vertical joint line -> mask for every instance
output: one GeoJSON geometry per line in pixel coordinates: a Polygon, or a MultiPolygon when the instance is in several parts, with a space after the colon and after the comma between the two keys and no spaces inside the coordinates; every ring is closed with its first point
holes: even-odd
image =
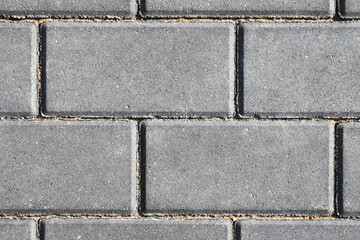
{"type": "Polygon", "coordinates": [[[336,217],[338,216],[338,193],[338,156],[337,158],[338,152],[338,129],[337,131],[338,125],[340,123],[336,122],[334,124],[334,143],[333,141],[334,147],[334,173],[333,171],[334,177],[334,187],[333,191],[334,193],[333,197],[334,197],[333,201],[334,207],[334,211],[333,216],[336,217]]]}
{"type": "Polygon", "coordinates": [[[142,5],[141,1],[143,0],[136,0],[137,12],[137,13],[135,17],[137,20],[141,20],[142,19],[141,16],[141,3],[142,5]]]}
{"type": "Polygon", "coordinates": [[[41,24],[43,24],[39,21],[37,21],[38,27],[38,67],[38,107],[38,115],[37,117],[41,118],[42,114],[42,69],[42,43],[43,37],[42,39],[41,24]]]}
{"type": "Polygon", "coordinates": [[[141,162],[141,140],[141,128],[140,124],[141,120],[136,120],[137,124],[137,172],[137,190],[136,188],[137,197],[136,195],[137,201],[136,216],[140,216],[141,215],[140,211],[141,205],[141,168],[140,170],[141,162]]]}
{"type": "Polygon", "coordinates": [[[35,219],[36,221],[36,238],[37,240],[41,240],[42,236],[41,238],[40,229],[40,218],[35,219]]]}
{"type": "Polygon", "coordinates": [[[333,21],[343,21],[343,20],[340,15],[341,7],[340,5],[342,4],[341,1],[342,0],[332,0],[335,1],[335,13],[333,17],[333,21]]]}
{"type": "Polygon", "coordinates": [[[235,23],[235,35],[234,52],[234,59],[235,64],[234,69],[234,82],[235,80],[234,87],[234,98],[235,116],[233,117],[237,118],[238,115],[239,117],[238,104],[239,95],[238,84],[238,70],[239,66],[238,65],[239,61],[238,50],[238,23],[235,23]]]}

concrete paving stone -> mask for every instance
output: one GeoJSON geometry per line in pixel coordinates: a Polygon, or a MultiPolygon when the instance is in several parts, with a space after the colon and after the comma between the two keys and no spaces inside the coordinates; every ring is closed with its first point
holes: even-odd
{"type": "Polygon", "coordinates": [[[338,128],[338,140],[337,138],[338,146],[338,179],[339,183],[338,192],[339,199],[338,200],[338,207],[339,211],[342,216],[360,216],[360,204],[359,200],[360,196],[359,182],[360,176],[360,164],[359,157],[360,151],[359,147],[360,141],[360,123],[354,122],[349,122],[347,123],[341,123],[338,128]]]}
{"type": "Polygon", "coordinates": [[[0,174],[1,178],[0,187],[0,214],[120,214],[133,214],[136,208],[136,154],[137,150],[136,137],[136,126],[135,122],[119,121],[65,121],[54,120],[50,121],[0,121],[0,174]]]}
{"type": "Polygon", "coordinates": [[[37,98],[38,94],[38,53],[38,25],[34,22],[0,22],[0,84],[1,88],[0,97],[0,117],[36,116],[38,113],[38,102],[37,98]]]}
{"type": "Polygon", "coordinates": [[[75,0],[77,1],[71,0],[0,0],[0,16],[5,17],[28,18],[48,18],[53,17],[58,18],[62,17],[69,18],[103,17],[117,17],[121,18],[126,17],[126,18],[135,17],[137,10],[137,5],[136,0],[75,0]]]}
{"type": "Polygon", "coordinates": [[[281,0],[274,0],[270,1],[266,0],[214,0],[210,1],[202,0],[141,0],[141,11],[144,16],[149,17],[214,17],[219,18],[238,17],[252,17],[256,18],[267,17],[272,18],[276,17],[287,18],[329,18],[333,16],[335,11],[335,0],[304,0],[300,1],[296,0],[289,0],[285,1],[281,0]]]}
{"type": "Polygon", "coordinates": [[[137,240],[150,239],[163,240],[173,239],[180,240],[200,240],[211,239],[232,240],[232,222],[229,220],[219,220],[171,219],[47,219],[41,221],[41,232],[45,240],[64,240],[73,239],[90,240],[94,239],[121,240],[128,240],[126,239],[137,240]]]}
{"type": "Polygon", "coordinates": [[[355,18],[360,18],[360,1],[358,0],[339,0],[339,13],[342,18],[350,19],[355,18]]]}
{"type": "Polygon", "coordinates": [[[219,215],[248,214],[269,215],[273,214],[290,215],[330,215],[333,210],[334,159],[333,155],[334,147],[333,124],[329,122],[306,121],[175,121],[154,120],[141,122],[142,199],[141,208],[145,214],[204,214],[219,215]]]}
{"type": "Polygon", "coordinates": [[[360,235],[360,221],[354,220],[259,220],[251,219],[249,220],[241,220],[237,222],[237,240],[266,240],[271,239],[271,240],[294,239],[311,240],[315,239],[320,240],[338,239],[345,240],[351,240],[358,239],[360,235]]]}
{"type": "Polygon", "coordinates": [[[235,26],[229,22],[72,22],[46,22],[43,28],[45,51],[46,59],[43,102],[44,106],[43,111],[45,115],[56,116],[121,116],[125,117],[148,116],[234,116],[235,50],[235,26]]]}
{"type": "Polygon", "coordinates": [[[35,220],[13,219],[0,219],[0,239],[5,240],[36,240],[37,238],[37,229],[36,222],[35,220]]]}
{"type": "Polygon", "coordinates": [[[285,117],[339,117],[344,118],[360,116],[360,97],[359,93],[360,83],[358,79],[360,73],[358,53],[360,49],[360,22],[339,22],[335,23],[317,22],[247,22],[239,25],[239,89],[241,93],[239,97],[239,111],[242,116],[285,117]]]}

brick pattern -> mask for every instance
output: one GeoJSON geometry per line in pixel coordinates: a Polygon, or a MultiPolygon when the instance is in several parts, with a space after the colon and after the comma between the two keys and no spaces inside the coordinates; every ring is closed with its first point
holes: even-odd
{"type": "Polygon", "coordinates": [[[144,0],[68,1],[64,0],[14,1],[0,0],[0,172],[0,239],[232,239],[356,239],[360,234],[359,175],[360,114],[359,77],[360,24],[352,19],[360,18],[357,0],[265,1],[144,0]]]}

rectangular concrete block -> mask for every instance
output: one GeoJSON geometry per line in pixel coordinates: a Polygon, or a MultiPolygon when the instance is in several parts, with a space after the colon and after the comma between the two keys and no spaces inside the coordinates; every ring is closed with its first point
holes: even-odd
{"type": "Polygon", "coordinates": [[[115,121],[0,121],[0,173],[1,177],[0,188],[0,214],[111,214],[133,214],[136,208],[136,153],[137,149],[136,138],[136,126],[135,122],[115,121]]]}
{"type": "Polygon", "coordinates": [[[0,84],[1,88],[0,95],[0,117],[14,117],[25,116],[23,117],[36,116],[38,113],[38,59],[38,25],[34,22],[0,22],[0,84]]]}
{"type": "Polygon", "coordinates": [[[57,240],[80,239],[92,239],[125,240],[129,239],[134,240],[152,239],[161,240],[175,239],[178,240],[202,240],[213,239],[232,240],[232,222],[229,220],[216,220],[182,219],[55,219],[51,219],[41,220],[41,233],[44,240],[57,240]]]}
{"type": "Polygon", "coordinates": [[[360,49],[360,22],[340,22],[335,23],[317,22],[248,22],[240,25],[239,30],[239,111],[242,116],[283,117],[338,117],[347,118],[360,116],[360,97],[359,93],[360,83],[358,79],[360,73],[358,53],[360,49]]]}
{"type": "Polygon", "coordinates": [[[0,219],[0,239],[5,240],[36,240],[37,238],[37,227],[36,222],[35,220],[15,219],[0,219]]]}
{"type": "Polygon", "coordinates": [[[137,5],[136,0],[75,0],[77,1],[69,0],[10,0],[0,0],[0,16],[4,17],[27,18],[49,18],[53,17],[58,18],[62,17],[63,18],[96,17],[134,17],[137,12],[137,5]]]}
{"type": "Polygon", "coordinates": [[[215,0],[211,1],[203,0],[141,0],[141,6],[142,14],[147,17],[214,17],[218,18],[235,17],[256,17],[254,18],[266,17],[275,18],[273,17],[304,18],[327,18],[332,17],[335,11],[335,0],[304,0],[300,1],[296,0],[289,0],[285,1],[281,0],[274,0],[270,1],[264,0],[215,0]]]}
{"type": "Polygon", "coordinates": [[[122,116],[126,117],[161,116],[233,116],[234,112],[235,52],[235,26],[229,22],[97,22],[46,22],[43,28],[45,52],[43,108],[44,114],[50,116],[122,116]]]}
{"type": "Polygon", "coordinates": [[[320,240],[338,239],[347,240],[351,240],[358,239],[360,235],[360,221],[354,220],[259,220],[252,219],[248,220],[241,220],[237,222],[237,240],[266,240],[270,239],[274,240],[281,239],[294,239],[311,240],[315,239],[320,240]]]}
{"type": "Polygon", "coordinates": [[[143,122],[141,126],[142,211],[146,214],[183,214],[240,215],[249,214],[268,215],[272,214],[291,215],[330,215],[333,210],[333,183],[334,147],[333,124],[329,122],[305,121],[173,121],[156,120],[143,122]]]}
{"type": "Polygon", "coordinates": [[[360,18],[360,1],[358,0],[339,0],[339,13],[342,18],[350,19],[355,18],[360,18]]]}
{"type": "Polygon", "coordinates": [[[339,213],[343,216],[360,216],[360,204],[359,200],[360,196],[359,182],[360,176],[360,162],[359,157],[360,151],[359,147],[360,141],[360,123],[356,122],[350,122],[346,123],[341,123],[338,127],[337,131],[337,135],[338,157],[337,155],[338,163],[338,205],[339,213]]]}

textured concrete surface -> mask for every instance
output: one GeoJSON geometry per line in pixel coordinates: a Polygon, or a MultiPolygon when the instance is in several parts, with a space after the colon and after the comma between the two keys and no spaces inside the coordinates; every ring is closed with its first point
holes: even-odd
{"type": "Polygon", "coordinates": [[[207,116],[232,116],[234,112],[234,93],[235,31],[233,23],[205,22],[132,22],[113,23],[59,22],[47,22],[44,26],[46,70],[44,85],[44,114],[54,116],[207,116]]]}
{"type": "Polygon", "coordinates": [[[232,222],[229,220],[190,220],[182,219],[178,220],[170,219],[58,219],[53,219],[41,220],[41,230],[44,240],[64,240],[73,239],[90,240],[94,239],[121,240],[125,240],[129,239],[134,240],[152,239],[163,240],[173,239],[180,240],[198,240],[213,239],[232,240],[232,222]]]}
{"type": "Polygon", "coordinates": [[[354,18],[360,18],[360,1],[358,0],[339,0],[339,13],[341,17],[349,19],[354,18]]]}
{"type": "Polygon", "coordinates": [[[132,122],[94,121],[0,121],[0,173],[2,180],[0,184],[0,214],[132,214],[136,209],[136,124],[132,122]]]}
{"type": "Polygon", "coordinates": [[[141,0],[141,4],[142,14],[146,16],[157,17],[215,17],[219,18],[230,17],[278,17],[301,18],[325,18],[333,16],[335,9],[335,0],[304,0],[300,1],[296,0],[289,0],[285,1],[281,0],[274,0],[270,1],[264,0],[215,0],[211,1],[201,0],[141,0]]]}
{"type": "Polygon", "coordinates": [[[360,196],[359,182],[360,176],[360,164],[359,157],[360,151],[359,147],[360,143],[360,123],[350,122],[348,123],[341,123],[338,128],[338,149],[339,189],[339,211],[342,216],[360,216],[360,204],[359,200],[360,196]]]}
{"type": "Polygon", "coordinates": [[[315,239],[320,240],[338,239],[345,240],[351,240],[358,239],[360,235],[360,221],[352,220],[256,220],[252,219],[250,220],[241,220],[237,222],[237,240],[266,240],[271,239],[271,240],[294,239],[311,240],[315,239]]]}
{"type": "Polygon", "coordinates": [[[38,85],[37,81],[38,69],[38,46],[37,42],[38,36],[38,25],[34,22],[0,22],[0,84],[1,88],[0,95],[0,117],[5,116],[36,116],[38,112],[37,91],[38,85]]]}
{"type": "Polygon", "coordinates": [[[143,122],[141,126],[141,145],[143,188],[142,210],[146,213],[167,214],[243,214],[326,215],[331,214],[333,207],[333,153],[334,149],[333,126],[330,122],[275,121],[170,121],[156,120],[143,122]]]}
{"type": "Polygon", "coordinates": [[[359,93],[360,83],[358,79],[360,73],[358,53],[360,49],[360,41],[359,22],[344,22],[340,23],[310,22],[293,23],[287,22],[240,23],[239,32],[239,87],[240,91],[239,104],[239,112],[246,117],[256,115],[266,117],[353,117],[360,116],[360,97],[359,93]]]}
{"type": "Polygon", "coordinates": [[[0,219],[0,239],[5,240],[36,240],[37,238],[36,234],[37,228],[35,220],[12,219],[11,219],[0,219]]]}
{"type": "Polygon", "coordinates": [[[69,0],[0,0],[0,16],[7,17],[27,18],[32,17],[42,18],[49,17],[65,17],[69,18],[74,17],[134,17],[137,12],[137,7],[136,0],[75,0],[77,1],[69,0]]]}

